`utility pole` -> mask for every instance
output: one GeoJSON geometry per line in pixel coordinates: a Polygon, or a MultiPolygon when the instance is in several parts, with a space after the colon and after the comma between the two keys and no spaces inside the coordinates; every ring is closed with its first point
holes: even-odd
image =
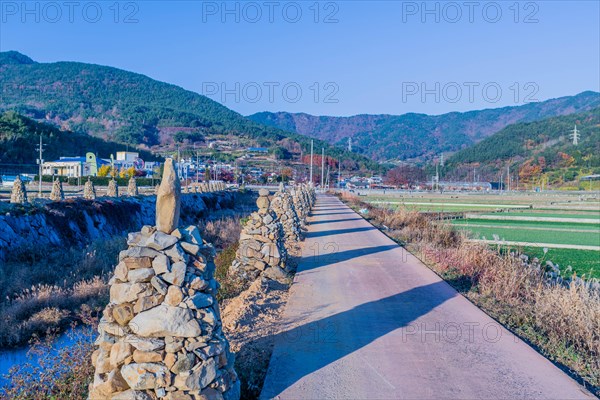
{"type": "Polygon", "coordinates": [[[321,190],[323,190],[324,183],[325,165],[325,155],[324,148],[322,148],[322,164],[321,181],[321,190]]]}
{"type": "Polygon", "coordinates": [[[435,175],[436,183],[436,189],[439,189],[439,164],[436,164],[436,177],[435,175]]]}
{"type": "Polygon", "coordinates": [[[342,189],[341,188],[341,163],[338,159],[338,188],[342,189]]]}
{"type": "Polygon", "coordinates": [[[314,140],[311,140],[311,145],[310,164],[310,183],[313,184],[313,153],[314,140]]]}
{"type": "Polygon", "coordinates": [[[196,148],[196,166],[195,170],[196,176],[196,183],[198,186],[199,182],[199,152],[196,148]]]}
{"type": "Polygon", "coordinates": [[[510,193],[510,167],[508,164],[507,169],[507,184],[508,190],[510,193]]]}
{"type": "Polygon", "coordinates": [[[39,179],[38,194],[38,198],[42,198],[42,184],[43,164],[44,160],[43,159],[43,150],[44,152],[43,145],[43,137],[41,133],[40,136],[40,141],[37,149],[36,149],[39,153],[38,157],[37,162],[39,166],[39,179]]]}

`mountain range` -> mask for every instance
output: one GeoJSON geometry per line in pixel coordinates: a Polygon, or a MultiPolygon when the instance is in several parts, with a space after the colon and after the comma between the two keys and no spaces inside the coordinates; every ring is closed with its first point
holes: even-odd
{"type": "Polygon", "coordinates": [[[475,144],[514,123],[537,121],[550,117],[588,111],[600,105],[600,92],[586,91],[574,96],[569,96],[517,106],[480,110],[461,113],[455,112],[439,115],[431,115],[410,113],[401,115],[359,115],[348,117],[316,116],[302,113],[272,112],[260,112],[247,117],[259,123],[294,132],[342,146],[346,146],[351,137],[353,150],[379,161],[429,161],[443,152],[455,152],[475,144]]]}
{"type": "MultiPolygon", "coordinates": [[[[134,145],[144,149],[156,150],[174,144],[176,138],[184,136],[198,141],[208,135],[224,135],[238,140],[242,139],[250,145],[273,148],[284,146],[299,153],[309,151],[310,141],[307,137],[255,122],[204,96],[177,86],[155,80],[143,75],[107,66],[74,62],[39,63],[16,51],[0,52],[0,75],[2,82],[0,89],[0,111],[12,111],[37,121],[52,124],[63,130],[78,133],[83,133],[109,141],[134,145]]],[[[325,147],[329,156],[349,160],[360,168],[377,169],[379,165],[363,156],[330,146],[327,142],[318,141],[314,144],[318,148],[325,147]]]]}
{"type": "Polygon", "coordinates": [[[600,93],[589,91],[575,95],[517,106],[433,115],[411,113],[400,115],[360,115],[349,117],[314,116],[308,114],[262,112],[246,117],[204,96],[164,82],[160,82],[143,75],[106,66],[74,62],[39,63],[16,51],[0,52],[0,111],[13,111],[25,117],[52,125],[66,132],[89,135],[109,142],[134,145],[145,150],[162,150],[182,140],[189,142],[200,141],[211,135],[228,137],[252,145],[286,150],[297,156],[310,150],[310,137],[315,139],[315,149],[326,147],[327,155],[347,161],[355,168],[374,170],[379,168],[377,161],[404,161],[425,163],[437,157],[441,152],[454,153],[468,148],[514,124],[540,121],[548,118],[590,111],[600,106],[600,93]],[[346,150],[348,138],[352,139],[352,152],[346,150]]]}

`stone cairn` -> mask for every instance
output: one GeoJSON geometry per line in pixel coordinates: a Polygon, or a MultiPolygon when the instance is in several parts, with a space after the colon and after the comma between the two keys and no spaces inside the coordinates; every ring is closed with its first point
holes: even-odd
{"type": "Polygon", "coordinates": [[[228,272],[230,278],[244,285],[251,282],[261,275],[274,280],[283,281],[289,279],[289,272],[286,267],[287,253],[284,242],[283,225],[278,221],[277,216],[270,208],[269,191],[261,188],[257,201],[258,211],[251,214],[240,235],[239,247],[236,254],[236,258],[233,262],[228,272]]]}
{"type": "Polygon", "coordinates": [[[55,201],[60,201],[64,200],[64,193],[62,185],[62,182],[58,178],[53,181],[53,183],[50,195],[50,200],[55,201]]]}
{"type": "Polygon", "coordinates": [[[301,227],[304,229],[306,228],[307,218],[312,207],[312,203],[310,200],[311,196],[310,192],[310,188],[306,185],[299,185],[293,189],[292,194],[293,203],[295,207],[298,216],[300,220],[301,227]]]}
{"type": "Polygon", "coordinates": [[[84,187],[83,197],[88,200],[92,200],[96,199],[96,193],[95,188],[92,181],[91,182],[90,177],[88,177],[88,179],[85,184],[84,187]]]}
{"type": "Polygon", "coordinates": [[[171,159],[166,159],[163,179],[157,196],[156,227],[144,226],[140,232],[128,234],[128,249],[119,254],[120,261],[110,282],[110,302],[104,311],[98,329],[97,349],[92,356],[95,373],[93,383],[90,384],[89,399],[136,400],[164,399],[169,400],[200,400],[213,399],[238,400],[240,396],[240,383],[233,368],[234,358],[222,331],[220,314],[216,296],[219,285],[214,278],[214,247],[203,240],[197,227],[177,228],[179,221],[181,188],[171,159]]]}
{"type": "Polygon", "coordinates": [[[131,177],[128,182],[128,186],[127,191],[128,196],[138,196],[139,194],[138,190],[137,183],[136,179],[133,177],[131,177]]]}
{"type": "Polygon", "coordinates": [[[296,212],[292,197],[289,192],[287,192],[283,183],[281,183],[279,189],[272,198],[270,206],[277,216],[283,227],[285,245],[288,250],[294,246],[294,244],[302,240],[301,233],[301,223],[296,212]]]}
{"type": "Polygon", "coordinates": [[[10,203],[17,204],[23,204],[27,202],[27,193],[24,182],[23,182],[18,174],[13,185],[11,194],[10,203]]]}
{"type": "Polygon", "coordinates": [[[114,178],[109,181],[107,191],[107,196],[110,197],[119,197],[118,185],[116,180],[114,178]]]}

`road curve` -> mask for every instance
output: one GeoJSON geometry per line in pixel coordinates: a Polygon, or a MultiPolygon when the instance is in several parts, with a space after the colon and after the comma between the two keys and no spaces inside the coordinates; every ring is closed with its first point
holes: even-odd
{"type": "Polygon", "coordinates": [[[299,266],[284,315],[283,332],[277,336],[261,398],[298,399],[590,399],[595,398],[567,375],[468,301],[413,256],[388,238],[335,198],[320,195],[314,210],[299,266]]]}

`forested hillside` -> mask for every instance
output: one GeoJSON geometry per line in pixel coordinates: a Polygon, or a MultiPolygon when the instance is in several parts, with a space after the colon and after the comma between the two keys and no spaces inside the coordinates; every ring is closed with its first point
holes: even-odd
{"type": "MultiPolygon", "coordinates": [[[[126,145],[110,142],[83,134],[60,130],[50,125],[37,122],[11,111],[0,114],[0,164],[35,164],[38,154],[35,150],[41,135],[45,146],[44,159],[53,161],[61,156],[85,156],[86,152],[92,152],[103,158],[109,158],[110,154],[114,154],[118,151],[123,151],[127,149],[126,145]]],[[[139,155],[146,161],[158,159],[148,152],[142,150],[139,155]]]]}
{"type": "Polygon", "coordinates": [[[480,175],[491,178],[500,174],[508,166],[517,171],[521,180],[525,182],[536,182],[545,178],[551,183],[568,182],[583,174],[600,173],[600,108],[596,108],[591,111],[546,119],[541,121],[511,125],[471,147],[458,152],[448,159],[445,168],[449,171],[455,171],[456,177],[467,174],[474,168],[478,169],[480,175]],[[573,145],[572,134],[576,125],[580,136],[578,145],[573,145]]]}

